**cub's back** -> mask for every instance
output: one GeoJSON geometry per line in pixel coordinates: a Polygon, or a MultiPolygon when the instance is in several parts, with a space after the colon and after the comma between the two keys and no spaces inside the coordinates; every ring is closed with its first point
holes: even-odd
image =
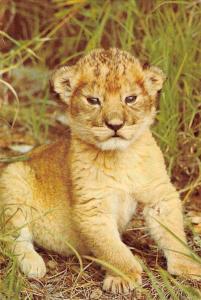
{"type": "Polygon", "coordinates": [[[29,158],[24,164],[30,168],[34,175],[33,188],[38,196],[38,197],[42,196],[45,205],[46,201],[48,206],[53,205],[52,201],[53,202],[62,200],[68,198],[70,187],[71,189],[71,178],[69,166],[70,165],[68,162],[70,158],[69,148],[70,146],[68,137],[65,137],[52,144],[39,147],[35,149],[29,154],[29,158]]]}
{"type": "Polygon", "coordinates": [[[7,166],[3,171],[0,178],[0,195],[3,203],[6,204],[12,203],[12,193],[13,195],[19,194],[20,201],[29,203],[33,201],[34,206],[37,207],[41,205],[45,208],[61,204],[60,202],[68,201],[69,192],[71,184],[69,168],[68,169],[69,149],[70,146],[68,137],[64,137],[56,142],[48,145],[39,146],[28,154],[28,158],[26,161],[13,163],[7,166]]]}

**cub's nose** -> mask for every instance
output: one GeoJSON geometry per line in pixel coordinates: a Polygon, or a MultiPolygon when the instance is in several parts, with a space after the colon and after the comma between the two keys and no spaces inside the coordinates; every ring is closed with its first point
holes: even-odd
{"type": "Polygon", "coordinates": [[[108,122],[106,121],[105,123],[107,127],[115,131],[117,131],[125,124],[123,122],[119,123],[108,122]]]}

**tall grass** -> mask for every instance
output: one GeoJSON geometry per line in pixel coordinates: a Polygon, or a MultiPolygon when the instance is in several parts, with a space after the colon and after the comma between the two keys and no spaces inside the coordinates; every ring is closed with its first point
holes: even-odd
{"type": "MultiPolygon", "coordinates": [[[[201,140],[200,126],[201,120],[201,96],[200,92],[201,64],[201,28],[200,24],[201,16],[201,1],[167,1],[153,0],[147,1],[121,0],[54,0],[50,1],[46,0],[3,0],[0,5],[0,124],[3,128],[8,127],[12,133],[19,129],[33,138],[35,144],[45,143],[50,137],[51,129],[56,127],[54,112],[60,109],[49,90],[49,75],[52,70],[61,65],[74,63],[80,56],[97,47],[118,47],[131,52],[143,62],[147,61],[162,68],[166,74],[167,78],[160,100],[159,110],[153,132],[164,153],[168,167],[169,172],[177,182],[189,196],[192,192],[199,191],[201,180],[200,174],[201,140]],[[15,120],[14,128],[12,128],[13,120],[15,120]]],[[[171,285],[173,280],[165,277],[163,272],[161,276],[166,282],[166,288],[172,293],[171,285]]],[[[9,289],[18,290],[13,284],[9,289]]],[[[16,292],[16,300],[20,293],[16,292]]]]}

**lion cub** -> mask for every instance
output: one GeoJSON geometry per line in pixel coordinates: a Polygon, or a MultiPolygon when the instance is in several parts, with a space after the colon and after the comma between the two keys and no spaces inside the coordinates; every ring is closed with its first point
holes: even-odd
{"type": "Polygon", "coordinates": [[[201,274],[201,267],[188,258],[189,251],[186,246],[181,203],[177,192],[171,183],[166,171],[163,156],[152,135],[149,128],[153,121],[156,112],[155,105],[157,93],[162,87],[164,75],[157,67],[143,68],[137,59],[127,52],[116,49],[98,49],[83,57],[73,66],[60,68],[53,76],[54,89],[66,104],[66,111],[69,120],[70,134],[53,144],[40,147],[31,152],[27,161],[11,164],[4,171],[0,181],[1,193],[1,203],[6,207],[7,225],[14,231],[11,247],[18,260],[21,270],[29,277],[43,277],[46,272],[45,264],[41,256],[35,251],[33,243],[66,256],[73,254],[72,247],[82,254],[90,253],[99,259],[108,263],[126,275],[123,279],[108,268],[102,289],[116,293],[125,293],[133,289],[133,282],[141,283],[142,266],[121,239],[121,235],[134,214],[137,201],[145,205],[144,215],[150,232],[164,252],[167,259],[168,271],[173,274],[182,274],[196,277],[201,274]],[[168,227],[183,243],[173,236],[164,226],[168,227]]]}

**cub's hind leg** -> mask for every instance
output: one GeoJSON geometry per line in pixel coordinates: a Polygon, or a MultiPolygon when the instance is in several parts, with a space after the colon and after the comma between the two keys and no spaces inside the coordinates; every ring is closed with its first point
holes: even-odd
{"type": "Polygon", "coordinates": [[[21,270],[27,277],[32,278],[39,278],[43,277],[46,273],[46,267],[42,257],[36,252],[33,245],[31,233],[28,227],[26,226],[19,230],[18,229],[19,234],[17,238],[16,239],[12,238],[13,240],[12,242],[11,240],[12,246],[10,247],[13,253],[16,257],[21,270]]]}
{"type": "Polygon", "coordinates": [[[1,209],[3,209],[5,216],[5,230],[10,231],[10,241],[8,242],[8,246],[17,259],[21,271],[31,278],[40,278],[44,276],[46,272],[45,264],[42,258],[35,250],[33,244],[31,230],[32,191],[28,179],[30,176],[30,169],[22,163],[16,163],[8,166],[4,171],[0,179],[0,197],[1,209]]]}

